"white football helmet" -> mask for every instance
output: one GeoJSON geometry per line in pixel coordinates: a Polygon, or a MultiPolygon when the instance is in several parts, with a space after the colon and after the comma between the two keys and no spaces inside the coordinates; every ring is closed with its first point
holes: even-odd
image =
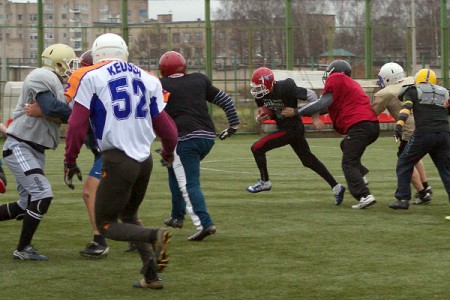
{"type": "Polygon", "coordinates": [[[107,33],[97,37],[92,46],[92,51],[93,63],[95,64],[102,61],[112,60],[127,61],[128,59],[128,48],[123,38],[116,34],[112,33],[107,33]]]}
{"type": "Polygon", "coordinates": [[[70,46],[63,44],[55,44],[46,48],[41,55],[42,67],[51,70],[59,76],[65,81],[78,66],[78,59],[74,51],[70,46]]]}
{"type": "Polygon", "coordinates": [[[393,62],[389,62],[389,63],[384,64],[381,68],[378,75],[378,79],[377,83],[380,88],[383,88],[392,84],[395,84],[400,82],[405,78],[405,74],[403,68],[398,64],[393,62]]]}

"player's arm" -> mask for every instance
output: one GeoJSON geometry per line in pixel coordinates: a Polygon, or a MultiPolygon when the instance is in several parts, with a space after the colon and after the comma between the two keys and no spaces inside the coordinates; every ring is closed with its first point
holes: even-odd
{"type": "Polygon", "coordinates": [[[220,107],[225,113],[227,118],[228,124],[228,128],[224,130],[218,135],[221,140],[225,139],[233,134],[237,131],[238,126],[240,122],[237,112],[231,97],[225,92],[213,86],[210,87],[209,95],[213,95],[208,97],[210,102],[220,107]]]}
{"type": "Polygon", "coordinates": [[[156,134],[161,140],[162,145],[162,149],[160,153],[164,160],[170,163],[173,161],[173,153],[174,153],[178,138],[178,133],[176,125],[172,118],[165,111],[161,111],[156,117],[152,117],[153,128],[156,134]]]}
{"type": "Polygon", "coordinates": [[[417,89],[412,87],[409,87],[405,89],[402,88],[399,93],[398,97],[401,101],[402,99],[402,104],[401,109],[399,113],[398,118],[395,129],[394,130],[394,136],[397,140],[401,139],[403,127],[411,112],[413,105],[413,98],[417,98],[417,89]]]}
{"type": "Polygon", "coordinates": [[[333,97],[332,93],[325,93],[316,101],[314,101],[303,106],[294,109],[290,108],[286,108],[282,111],[282,115],[288,117],[297,116],[310,115],[314,115],[324,110],[330,105],[333,103],[333,97]]]}
{"type": "Polygon", "coordinates": [[[45,118],[46,117],[50,117],[51,120],[59,120],[63,123],[67,123],[69,117],[71,113],[71,109],[67,104],[57,100],[53,93],[49,91],[44,92],[36,94],[36,101],[45,118]]]}
{"type": "Polygon", "coordinates": [[[65,162],[71,165],[76,163],[77,158],[86,136],[88,130],[89,124],[90,111],[85,107],[77,102],[75,102],[73,108],[72,113],[68,121],[68,125],[66,135],[65,162]]]}

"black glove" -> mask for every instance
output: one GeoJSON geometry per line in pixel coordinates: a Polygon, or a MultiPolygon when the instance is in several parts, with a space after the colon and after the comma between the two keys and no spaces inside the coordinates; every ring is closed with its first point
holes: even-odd
{"type": "Polygon", "coordinates": [[[221,132],[219,136],[220,139],[223,140],[235,133],[238,130],[235,128],[230,127],[226,129],[221,132]]]}
{"type": "Polygon", "coordinates": [[[394,137],[396,141],[397,141],[401,140],[402,136],[402,126],[397,124],[394,130],[394,137]]]}
{"type": "Polygon", "coordinates": [[[167,167],[171,167],[174,160],[174,155],[172,152],[171,154],[166,152],[164,149],[160,148],[159,148],[154,151],[159,154],[160,154],[162,158],[160,161],[162,166],[167,167]]]}
{"type": "Polygon", "coordinates": [[[72,179],[75,173],[79,181],[82,181],[82,175],[80,170],[76,163],[72,164],[67,164],[69,163],[64,162],[64,181],[65,183],[69,188],[73,190],[75,186],[74,185],[72,182],[72,179]]]}

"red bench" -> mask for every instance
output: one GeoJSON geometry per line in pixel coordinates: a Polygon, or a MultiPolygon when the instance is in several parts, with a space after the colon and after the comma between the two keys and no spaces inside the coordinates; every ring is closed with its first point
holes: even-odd
{"type": "MultiPolygon", "coordinates": [[[[381,113],[378,117],[379,122],[382,123],[393,123],[397,122],[395,120],[390,114],[386,113],[381,113]]],[[[320,115],[319,118],[324,124],[332,124],[331,118],[330,118],[329,114],[324,114],[326,115],[320,115]]],[[[313,122],[312,117],[307,116],[303,116],[301,121],[305,124],[313,124],[313,122]]],[[[275,120],[267,120],[262,122],[262,124],[276,124],[275,120]]]]}

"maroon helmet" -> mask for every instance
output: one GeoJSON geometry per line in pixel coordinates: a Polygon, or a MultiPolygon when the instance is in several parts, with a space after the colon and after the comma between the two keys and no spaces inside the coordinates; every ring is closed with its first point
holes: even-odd
{"type": "Polygon", "coordinates": [[[88,50],[82,54],[79,59],[80,61],[80,67],[84,67],[93,65],[93,61],[92,52],[91,50],[88,50]]]}
{"type": "Polygon", "coordinates": [[[162,77],[167,77],[171,75],[179,73],[184,74],[186,74],[186,62],[183,56],[179,53],[175,51],[168,51],[161,56],[159,63],[159,67],[160,73],[162,77]]]}

